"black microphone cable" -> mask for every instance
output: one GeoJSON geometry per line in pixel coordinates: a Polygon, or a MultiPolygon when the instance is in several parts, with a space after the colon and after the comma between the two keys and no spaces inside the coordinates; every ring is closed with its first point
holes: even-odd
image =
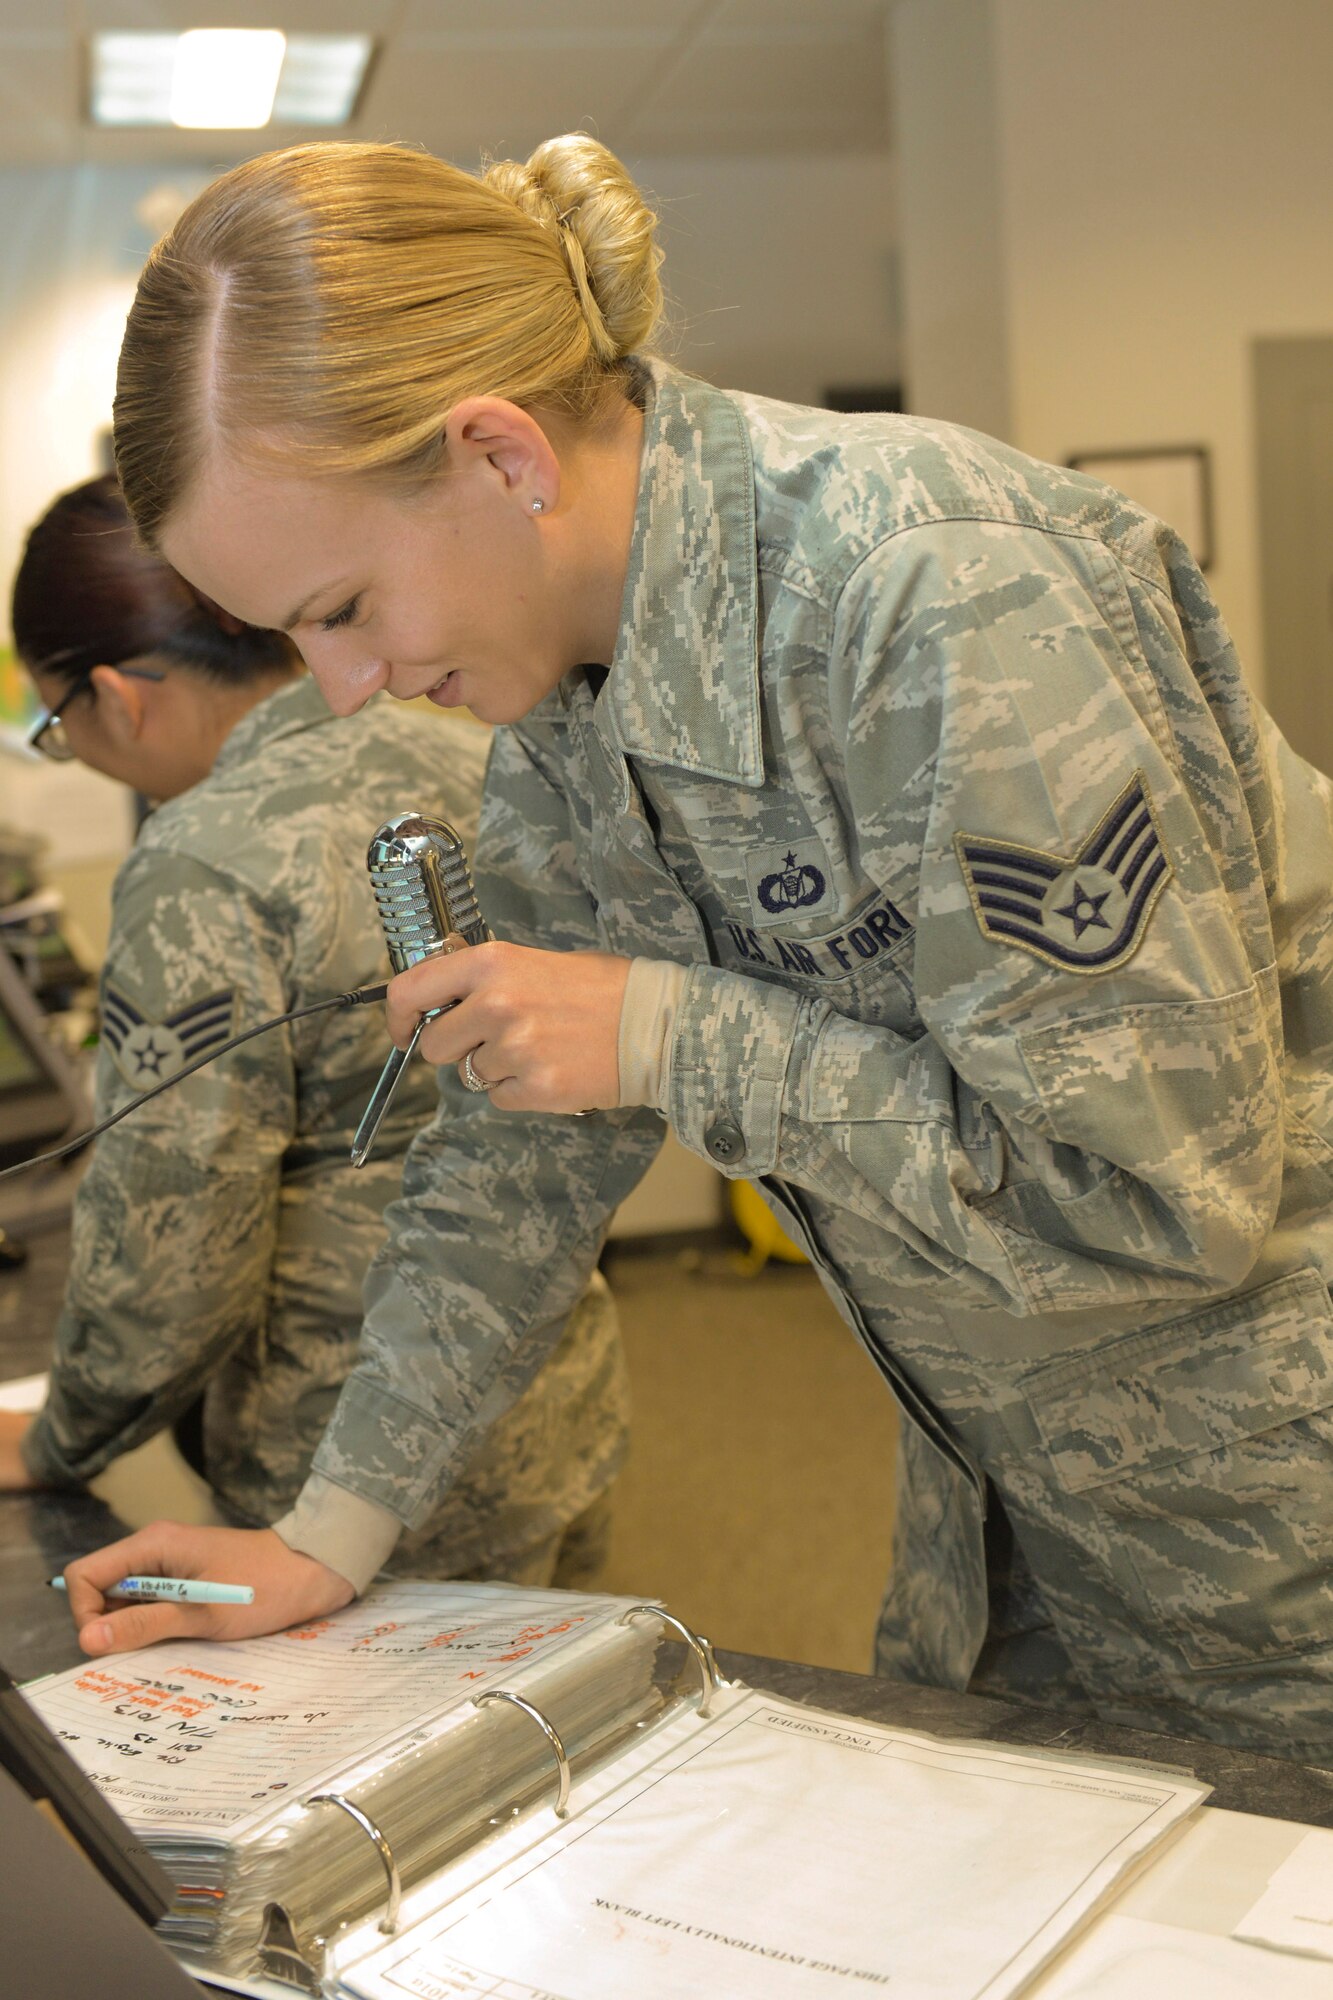
{"type": "Polygon", "coordinates": [[[12,1175],[61,1160],[90,1143],[133,1111],[237,1047],[274,1028],[298,1021],[323,1011],[370,1004],[384,999],[387,993],[387,982],[368,987],[351,990],[278,1016],[243,1031],[130,1101],[98,1124],[57,1148],[22,1161],[0,1170],[0,1182],[12,1175]]]}

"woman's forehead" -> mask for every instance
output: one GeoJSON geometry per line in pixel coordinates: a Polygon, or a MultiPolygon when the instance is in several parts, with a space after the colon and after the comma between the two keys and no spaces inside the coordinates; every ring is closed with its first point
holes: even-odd
{"type": "Polygon", "coordinates": [[[218,457],[211,458],[161,532],[161,550],[167,561],[199,589],[248,623],[285,630],[304,598],[334,582],[348,561],[374,544],[378,496],[372,488],[325,476],[292,473],[218,457]]]}

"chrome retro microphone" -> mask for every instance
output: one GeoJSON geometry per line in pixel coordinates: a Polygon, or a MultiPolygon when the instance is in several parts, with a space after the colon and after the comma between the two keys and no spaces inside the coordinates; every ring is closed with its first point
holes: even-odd
{"type": "MultiPolygon", "coordinates": [[[[447,821],[411,811],[382,824],[369,845],[366,861],[392,968],[396,974],[441,952],[448,934],[460,934],[470,946],[486,941],[489,934],[479,909],[463,841],[447,821]]],[[[458,1003],[452,1002],[421,1015],[407,1049],[392,1050],[355,1135],[350,1158],[354,1168],[365,1164],[404,1067],[414,1055],[423,1027],[458,1003]]]]}

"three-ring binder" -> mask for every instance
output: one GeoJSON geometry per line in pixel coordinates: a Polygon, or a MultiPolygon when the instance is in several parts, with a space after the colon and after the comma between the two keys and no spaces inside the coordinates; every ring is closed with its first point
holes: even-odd
{"type": "Polygon", "coordinates": [[[699,1716],[706,1719],[710,1715],[714,1696],[724,1684],[711,1642],[701,1635],[693,1632],[680,1619],[657,1604],[645,1603],[628,1607],[617,1622],[622,1626],[638,1614],[648,1614],[656,1617],[673,1628],[691,1649],[699,1666],[702,1686],[699,1716]]]}
{"type": "MultiPolygon", "coordinates": [[[[340,1792],[326,1790],[303,1801],[307,1809],[323,1804],[333,1805],[353,1820],[372,1842],[384,1869],[387,1885],[386,1905],[377,1929],[388,1937],[396,1934],[402,1897],[401,1873],[392,1846],[377,1823],[356,1802],[340,1792]]],[[[700,1718],[709,1717],[714,1696],[724,1684],[711,1643],[657,1603],[629,1605],[616,1622],[623,1626],[640,1614],[653,1616],[672,1628],[691,1650],[699,1667],[701,1679],[700,1718]]],[[[502,1701],[522,1711],[540,1728],[552,1752],[557,1770],[556,1817],[566,1819],[571,1785],[570,1763],[562,1738],[547,1716],[531,1701],[510,1689],[487,1689],[472,1698],[477,1709],[502,1701]]],[[[265,1964],[276,1976],[296,1984],[296,1966],[314,1970],[309,1959],[299,1951],[282,1907],[273,1903],[267,1912],[265,1964]],[[274,1931],[273,1920],[281,1916],[287,1932],[274,1931]]]]}
{"type": "MultiPolygon", "coordinates": [[[[299,1941],[288,1910],[280,1902],[272,1901],[265,1905],[263,1927],[258,1946],[261,1967],[274,1981],[316,1996],[324,1992],[323,1980],[324,1956],[327,1939],[317,1935],[306,1946],[299,1941]]],[[[370,1838],[385,1869],[388,1891],[385,1911],[377,1926],[382,1934],[390,1937],[396,1934],[402,1891],[400,1873],[393,1849],[377,1824],[353,1801],[340,1793],[329,1791],[315,1794],[301,1802],[305,1811],[322,1804],[334,1805],[347,1815],[370,1838]]]]}
{"type": "MultiPolygon", "coordinates": [[[[341,1793],[330,1791],[313,1795],[304,1802],[307,1809],[322,1804],[333,1805],[349,1816],[371,1840],[384,1867],[388,1889],[386,1907],[377,1927],[382,1934],[392,1936],[396,1933],[402,1895],[401,1874],[392,1846],[377,1823],[354,1801],[341,1793]]],[[[506,1690],[487,1690],[474,1697],[474,1705],[479,1708],[489,1703],[503,1701],[516,1706],[538,1724],[549,1743],[556,1759],[558,1778],[555,1812],[560,1819],[566,1817],[570,1785],[570,1768],[563,1741],[554,1727],[536,1706],[521,1696],[506,1690]]]]}
{"type": "Polygon", "coordinates": [[[525,1698],[511,1691],[495,1689],[484,1691],[474,1698],[474,1705],[479,1708],[494,1702],[506,1702],[526,1713],[542,1730],[555,1756],[558,1772],[558,1784],[555,1811],[558,1818],[566,1818],[570,1784],[570,1771],[568,1759],[561,1737],[549,1720],[537,1707],[525,1698]]]}
{"type": "Polygon", "coordinates": [[[290,1986],[303,1993],[318,1997],[322,1992],[323,1939],[316,1938],[311,1949],[303,1949],[297,1938],[289,1913],[281,1903],[271,1900],[264,1907],[263,1924],[258,1943],[258,1955],[263,1972],[278,1983],[290,1986]]]}
{"type": "Polygon", "coordinates": [[[392,1936],[396,1931],[402,1892],[400,1872],[391,1845],[375,1822],[357,1805],[343,1794],[331,1791],[312,1795],[305,1803],[308,1808],[323,1803],[332,1804],[351,1817],[373,1842],[384,1867],[388,1884],[388,1894],[385,1912],[378,1927],[382,1934],[392,1936]]]}

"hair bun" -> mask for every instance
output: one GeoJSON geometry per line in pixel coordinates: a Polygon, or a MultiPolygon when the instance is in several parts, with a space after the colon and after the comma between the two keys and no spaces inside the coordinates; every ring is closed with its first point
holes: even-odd
{"type": "Polygon", "coordinates": [[[611,364],[640,349],[649,339],[663,310],[659,271],[663,254],[655,239],[657,217],[620,161],[605,146],[583,134],[570,134],[542,143],[525,164],[509,161],[492,163],[484,175],[486,184],[507,197],[560,241],[598,359],[611,364]]]}

